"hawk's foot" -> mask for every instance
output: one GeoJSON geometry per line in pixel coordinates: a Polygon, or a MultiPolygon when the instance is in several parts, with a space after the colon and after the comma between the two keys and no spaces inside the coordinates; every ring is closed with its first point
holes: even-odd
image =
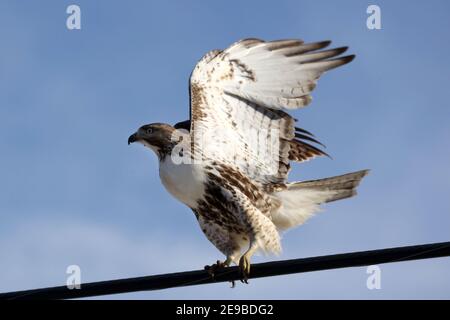
{"type": "Polygon", "coordinates": [[[225,261],[224,263],[218,260],[217,261],[215,264],[210,265],[206,265],[204,268],[210,275],[212,278],[213,280],[215,277],[215,273],[224,269],[230,265],[225,261]]]}
{"type": "Polygon", "coordinates": [[[250,273],[250,260],[245,253],[240,259],[239,262],[239,269],[242,277],[241,282],[248,284],[248,277],[250,273]]]}

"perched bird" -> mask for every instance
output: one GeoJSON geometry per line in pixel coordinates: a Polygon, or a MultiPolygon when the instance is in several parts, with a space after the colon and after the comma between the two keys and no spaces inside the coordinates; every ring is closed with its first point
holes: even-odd
{"type": "Polygon", "coordinates": [[[315,87],[318,79],[324,72],[348,63],[354,59],[354,55],[341,56],[348,47],[323,50],[331,41],[308,43],[298,40],[263,41],[258,39],[245,39],[235,43],[226,49],[209,51],[197,64],[190,77],[190,119],[173,125],[157,123],[145,125],[129,137],[128,144],[138,142],[153,150],[159,158],[159,175],[164,186],[172,195],[192,209],[204,234],[227,257],[224,262],[219,262],[212,267],[217,268],[235,263],[239,266],[244,280],[250,273],[250,257],[257,251],[278,254],[281,250],[280,233],[302,224],[319,210],[320,204],[350,197],[356,194],[355,189],[368,170],[317,180],[298,182],[286,182],[291,161],[300,162],[328,154],[312,144],[320,144],[310,132],[295,126],[296,120],[285,111],[305,107],[311,100],[310,94],[315,87]]]}

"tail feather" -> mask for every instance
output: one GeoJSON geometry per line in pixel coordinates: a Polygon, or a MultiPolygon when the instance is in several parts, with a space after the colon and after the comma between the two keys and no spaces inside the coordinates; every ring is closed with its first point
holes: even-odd
{"type": "Polygon", "coordinates": [[[359,184],[362,178],[366,176],[369,172],[369,170],[362,170],[360,171],[346,174],[338,176],[315,180],[306,181],[302,182],[298,182],[292,183],[288,185],[288,190],[299,190],[303,189],[323,191],[333,191],[329,198],[327,198],[323,201],[324,203],[338,200],[351,197],[357,194],[356,188],[359,184]]]}
{"type": "Polygon", "coordinates": [[[320,211],[320,204],[351,197],[356,195],[356,188],[359,184],[362,178],[368,174],[369,170],[364,170],[356,172],[342,175],[323,179],[289,183],[287,189],[273,194],[281,204],[277,211],[272,214],[272,220],[279,230],[285,230],[302,224],[317,212],[320,211]]]}

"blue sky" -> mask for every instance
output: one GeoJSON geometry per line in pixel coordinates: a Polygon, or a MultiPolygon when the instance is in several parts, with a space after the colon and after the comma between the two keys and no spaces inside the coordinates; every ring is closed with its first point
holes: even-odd
{"type": "MultiPolygon", "coordinates": [[[[188,77],[197,60],[208,50],[225,47],[240,38],[255,37],[270,40],[282,38],[301,38],[307,41],[332,40],[335,46],[348,45],[357,58],[349,65],[322,76],[309,107],[294,113],[303,127],[315,133],[326,145],[334,160],[324,158],[294,166],[289,179],[299,180],[324,177],[367,168],[373,169],[360,188],[358,197],[326,206],[325,211],[283,237],[284,253],[276,260],[449,240],[450,220],[450,111],[448,99],[450,44],[447,40],[450,26],[448,1],[344,1],[283,1],[258,3],[235,1],[23,1],[1,0],[0,10],[0,292],[65,284],[67,265],[78,264],[81,268],[83,282],[197,269],[220,258],[220,254],[202,235],[190,210],[170,197],[159,182],[156,157],[142,148],[126,146],[127,137],[141,124],[153,122],[173,123],[188,118],[188,77]],[[66,6],[75,3],[82,8],[82,30],[66,30],[66,6]],[[369,4],[379,4],[382,14],[382,30],[367,30],[366,9],[369,4]]],[[[232,290],[225,284],[118,295],[110,298],[164,299],[179,298],[281,299],[350,298],[450,298],[450,258],[382,265],[381,290],[366,289],[366,268],[353,268],[254,280],[232,290]]],[[[271,257],[256,257],[254,261],[268,261],[271,257]]]]}

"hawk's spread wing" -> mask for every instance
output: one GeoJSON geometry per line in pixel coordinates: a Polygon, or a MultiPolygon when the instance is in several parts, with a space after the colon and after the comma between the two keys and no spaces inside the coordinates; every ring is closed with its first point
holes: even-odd
{"type": "Polygon", "coordinates": [[[256,39],[246,39],[238,42],[223,51],[214,50],[206,54],[198,63],[193,71],[190,81],[191,105],[191,133],[195,146],[204,158],[216,160],[236,167],[254,181],[264,184],[279,183],[285,182],[289,168],[289,160],[302,161],[324,153],[303,140],[314,141],[308,132],[295,127],[295,120],[283,110],[305,107],[311,100],[310,93],[315,87],[317,79],[326,71],[350,62],[355,56],[336,57],[348,48],[340,48],[319,51],[329,45],[329,41],[306,44],[299,40],[283,40],[268,42],[256,39]]]}

